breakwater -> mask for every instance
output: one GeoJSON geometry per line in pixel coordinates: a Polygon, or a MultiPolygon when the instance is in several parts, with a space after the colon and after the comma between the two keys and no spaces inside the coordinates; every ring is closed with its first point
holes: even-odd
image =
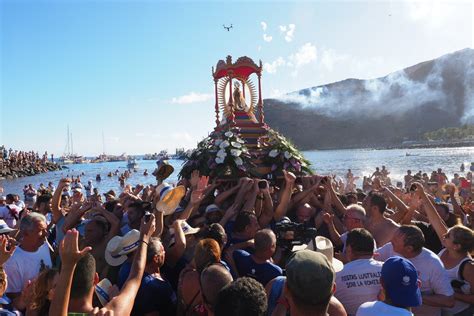
{"type": "Polygon", "coordinates": [[[10,166],[8,162],[0,161],[0,180],[9,180],[21,177],[31,176],[52,171],[61,170],[61,165],[47,161],[45,162],[38,160],[33,162],[25,162],[20,165],[10,166]]]}

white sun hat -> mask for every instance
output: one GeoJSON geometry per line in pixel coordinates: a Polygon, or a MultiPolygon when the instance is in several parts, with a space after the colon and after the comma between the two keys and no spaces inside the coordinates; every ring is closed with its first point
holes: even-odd
{"type": "Polygon", "coordinates": [[[95,292],[98,298],[102,305],[103,306],[105,306],[110,300],[110,295],[109,295],[112,284],[107,278],[103,278],[95,287],[95,292]]]}
{"type": "Polygon", "coordinates": [[[112,266],[118,266],[125,262],[127,258],[127,254],[131,253],[138,248],[140,236],[140,232],[135,229],[129,231],[124,237],[118,236],[113,237],[108,243],[105,252],[105,258],[108,264],[112,266]]]}

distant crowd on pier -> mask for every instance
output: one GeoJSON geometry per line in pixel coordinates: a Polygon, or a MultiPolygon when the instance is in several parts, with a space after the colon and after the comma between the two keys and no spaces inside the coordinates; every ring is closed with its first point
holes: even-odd
{"type": "MultiPolygon", "coordinates": [[[[298,177],[287,171],[271,180],[246,177],[227,181],[211,179],[194,171],[190,177],[170,186],[164,181],[174,170],[162,161],[153,173],[157,180],[155,185],[131,184],[126,176],[121,192],[99,192],[91,179],[67,178],[39,187],[26,185],[23,197],[6,192],[0,198],[0,314],[5,315],[287,315],[474,315],[474,261],[472,257],[474,246],[474,188],[471,171],[463,169],[450,180],[441,168],[428,172],[408,170],[402,182],[392,183],[389,168],[383,166],[364,178],[361,187],[356,184],[358,177],[350,170],[339,179],[333,175],[310,175],[298,177]]],[[[6,157],[10,161],[47,159],[47,153],[41,159],[36,153],[11,152],[6,157]]]]}
{"type": "Polygon", "coordinates": [[[46,151],[42,156],[38,152],[30,151],[26,151],[14,150],[11,148],[7,150],[3,144],[0,148],[0,177],[12,178],[37,174],[59,169],[59,166],[53,163],[53,156],[51,156],[51,161],[48,160],[48,154],[46,151]]]}

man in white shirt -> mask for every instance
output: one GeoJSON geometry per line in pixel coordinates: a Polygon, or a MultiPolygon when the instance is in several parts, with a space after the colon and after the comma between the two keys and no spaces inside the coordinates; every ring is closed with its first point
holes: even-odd
{"type": "Polygon", "coordinates": [[[0,207],[0,219],[3,219],[10,228],[14,228],[19,217],[19,214],[21,210],[19,207],[14,204],[14,195],[9,193],[6,197],[5,201],[5,205],[1,206],[0,207]]]}
{"type": "Polygon", "coordinates": [[[420,289],[420,282],[418,278],[416,269],[411,262],[406,259],[399,257],[391,257],[382,266],[380,281],[385,294],[383,301],[373,301],[362,304],[357,311],[356,316],[377,316],[381,315],[390,316],[413,316],[409,308],[421,305],[422,301],[420,289]]]}
{"type": "Polygon", "coordinates": [[[376,300],[381,288],[380,282],[381,272],[383,262],[378,261],[373,259],[374,240],[370,232],[362,228],[357,228],[352,230],[347,234],[346,249],[346,257],[349,261],[342,270],[336,273],[336,289],[335,296],[344,306],[348,315],[354,315],[361,304],[370,301],[376,300]]]}
{"type": "Polygon", "coordinates": [[[11,258],[5,263],[4,268],[8,277],[8,286],[6,292],[9,297],[13,300],[14,307],[23,311],[26,307],[25,302],[22,300],[21,293],[28,282],[34,279],[44,267],[51,267],[52,263],[48,246],[45,240],[47,236],[47,226],[45,217],[41,214],[34,212],[23,217],[20,223],[20,232],[22,237],[20,245],[15,251],[11,258]]]}
{"type": "Polygon", "coordinates": [[[417,226],[407,225],[399,228],[390,242],[377,250],[378,255],[377,260],[384,261],[393,256],[400,256],[406,258],[416,267],[421,283],[421,289],[423,305],[412,310],[416,315],[437,316],[441,315],[441,307],[450,307],[454,306],[454,292],[452,288],[446,271],[439,257],[431,251],[423,247],[425,240],[422,231],[417,226]]]}

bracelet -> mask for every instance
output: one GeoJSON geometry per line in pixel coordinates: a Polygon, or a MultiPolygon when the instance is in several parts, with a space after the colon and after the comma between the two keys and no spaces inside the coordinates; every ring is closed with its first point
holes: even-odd
{"type": "Polygon", "coordinates": [[[141,239],[138,241],[141,242],[147,245],[148,246],[149,245],[148,242],[145,241],[141,239]]]}

